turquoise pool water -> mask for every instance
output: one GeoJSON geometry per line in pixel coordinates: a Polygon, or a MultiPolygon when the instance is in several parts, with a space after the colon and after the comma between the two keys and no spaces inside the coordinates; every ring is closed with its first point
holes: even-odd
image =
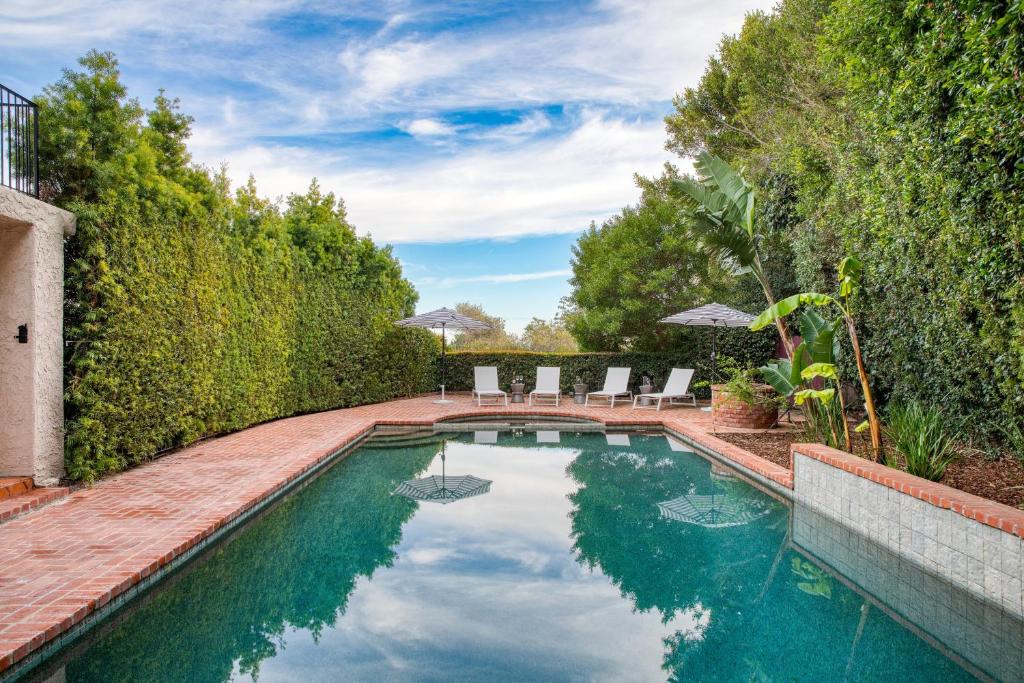
{"type": "Polygon", "coordinates": [[[916,632],[794,547],[790,534],[791,508],[662,435],[489,433],[423,435],[369,443],[95,631],[90,639],[41,668],[35,675],[70,681],[598,680],[837,681],[911,680],[952,681],[972,678],[926,634],[916,632]],[[469,474],[484,482],[469,496],[443,505],[392,494],[402,482],[442,472],[441,452],[446,479],[469,474]]]}

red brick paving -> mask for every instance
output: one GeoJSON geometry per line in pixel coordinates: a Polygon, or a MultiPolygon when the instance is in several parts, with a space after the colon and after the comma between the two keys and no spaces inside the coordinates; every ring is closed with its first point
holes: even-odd
{"type": "Polygon", "coordinates": [[[430,425],[437,420],[455,416],[532,414],[591,418],[610,424],[663,425],[782,485],[792,487],[792,472],[711,435],[711,414],[690,408],[666,408],[659,412],[620,405],[616,408],[584,407],[565,400],[560,407],[512,405],[478,407],[465,395],[455,395],[453,404],[435,405],[429,396],[289,418],[200,443],[72,493],[60,502],[25,514],[0,525],[0,546],[5,552],[0,567],[0,671],[4,671],[199,543],[341,448],[380,424],[430,425]]]}

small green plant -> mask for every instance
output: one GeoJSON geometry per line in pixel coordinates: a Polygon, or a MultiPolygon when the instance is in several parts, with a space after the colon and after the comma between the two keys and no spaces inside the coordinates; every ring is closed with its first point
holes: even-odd
{"type": "Polygon", "coordinates": [[[959,427],[950,426],[942,412],[933,407],[925,407],[916,400],[908,403],[895,405],[890,408],[888,423],[885,432],[898,454],[887,453],[885,457],[885,464],[898,469],[902,463],[908,473],[934,481],[940,481],[947,468],[958,456],[955,446],[961,435],[959,427]]]}
{"type": "Polygon", "coordinates": [[[1014,422],[1009,422],[997,425],[997,430],[1003,437],[1007,448],[1013,456],[1024,463],[1024,429],[1018,424],[1014,422]]]}
{"type": "Polygon", "coordinates": [[[761,390],[764,385],[757,385],[753,381],[759,371],[753,368],[743,368],[731,359],[722,359],[728,362],[723,362],[721,368],[725,373],[729,375],[729,379],[722,386],[722,394],[733,400],[752,406],[756,405],[769,407],[773,406],[777,407],[787,399],[776,394],[767,394],[761,390]]]}

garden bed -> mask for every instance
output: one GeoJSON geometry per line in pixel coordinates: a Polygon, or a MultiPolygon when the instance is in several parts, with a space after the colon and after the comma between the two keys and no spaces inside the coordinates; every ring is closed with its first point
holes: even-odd
{"type": "MultiPolygon", "coordinates": [[[[979,452],[973,451],[966,453],[959,459],[949,466],[941,483],[965,492],[980,496],[1017,508],[1024,508],[1024,462],[1008,457],[992,459],[979,452]]],[[[716,437],[745,449],[754,454],[785,467],[790,467],[790,444],[807,441],[800,431],[784,431],[776,430],[768,432],[744,433],[715,433],[716,437]]],[[[856,453],[863,456],[867,454],[867,441],[860,438],[855,446],[856,453]]]]}

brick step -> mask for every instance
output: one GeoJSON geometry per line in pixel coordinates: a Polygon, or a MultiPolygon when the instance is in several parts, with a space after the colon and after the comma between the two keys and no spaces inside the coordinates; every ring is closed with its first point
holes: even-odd
{"type": "Polygon", "coordinates": [[[0,477],[0,500],[26,493],[32,490],[34,486],[33,481],[31,477],[0,477]]]}
{"type": "Polygon", "coordinates": [[[66,487],[54,487],[52,488],[34,488],[29,491],[0,499],[0,524],[13,518],[64,497],[69,494],[70,489],[66,487]]]}

